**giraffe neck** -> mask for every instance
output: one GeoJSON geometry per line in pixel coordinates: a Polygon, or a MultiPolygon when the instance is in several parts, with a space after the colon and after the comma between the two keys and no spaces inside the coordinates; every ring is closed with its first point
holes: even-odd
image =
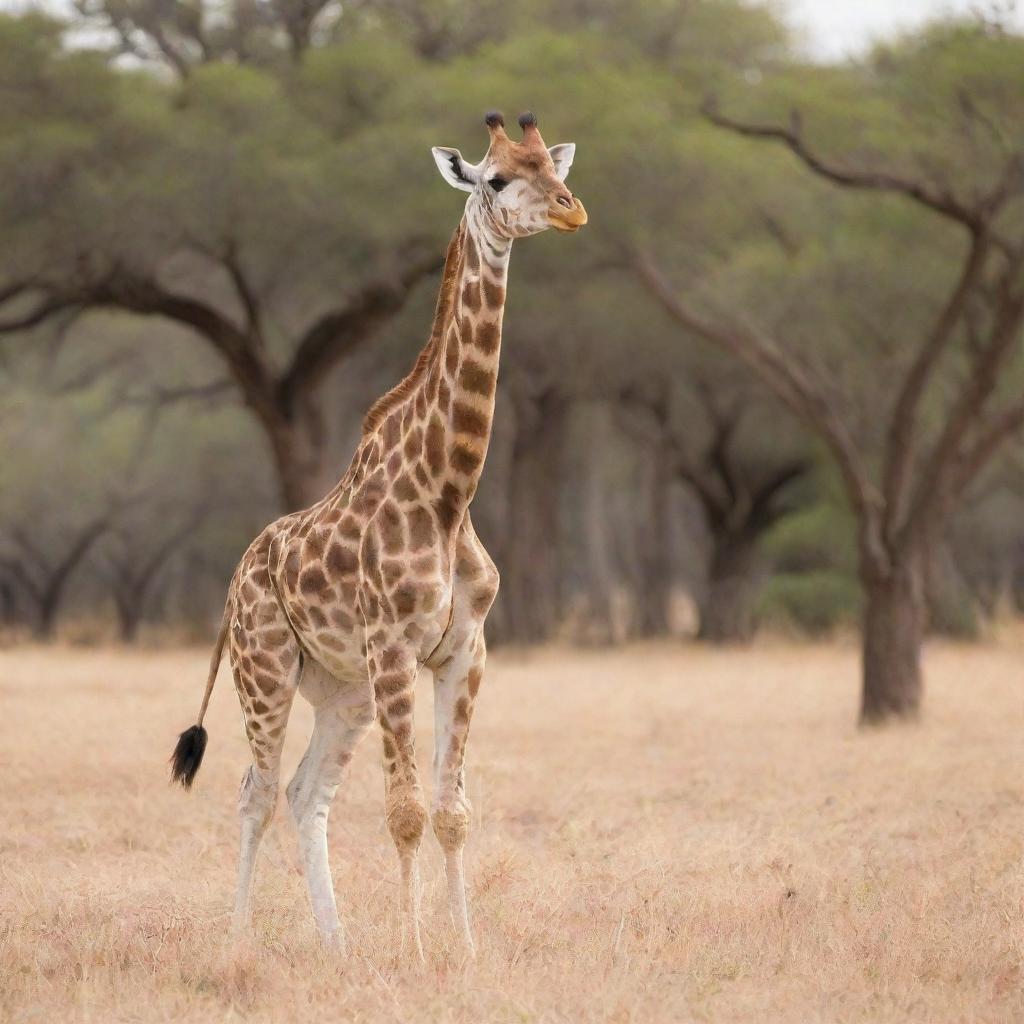
{"type": "Polygon", "coordinates": [[[431,348],[429,369],[422,380],[423,397],[417,406],[424,409],[424,456],[436,489],[436,497],[458,518],[475,493],[488,448],[493,420],[508,266],[512,241],[494,234],[478,201],[471,201],[450,245],[431,348]]]}

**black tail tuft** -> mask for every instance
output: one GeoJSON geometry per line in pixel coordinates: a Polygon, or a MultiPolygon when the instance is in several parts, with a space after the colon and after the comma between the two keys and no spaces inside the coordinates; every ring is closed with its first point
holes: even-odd
{"type": "Polygon", "coordinates": [[[184,788],[189,789],[201,765],[208,739],[207,729],[200,725],[195,725],[181,733],[171,759],[171,776],[173,781],[180,782],[184,788]]]}

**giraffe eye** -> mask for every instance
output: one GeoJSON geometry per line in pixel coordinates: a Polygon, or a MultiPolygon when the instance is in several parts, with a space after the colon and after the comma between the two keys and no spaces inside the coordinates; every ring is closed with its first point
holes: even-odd
{"type": "Polygon", "coordinates": [[[507,180],[499,176],[491,178],[488,182],[489,186],[496,192],[501,192],[509,183],[507,180]]]}

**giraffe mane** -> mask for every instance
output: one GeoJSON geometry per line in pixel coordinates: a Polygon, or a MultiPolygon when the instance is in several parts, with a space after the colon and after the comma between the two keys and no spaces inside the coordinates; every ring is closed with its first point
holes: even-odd
{"type": "Polygon", "coordinates": [[[462,260],[466,227],[463,220],[457,228],[448,245],[440,289],[430,339],[421,351],[411,371],[396,385],[376,401],[365,415],[362,426],[363,436],[370,434],[385,420],[390,412],[402,404],[413,392],[425,375],[433,357],[442,343],[454,310],[457,284],[462,268],[462,260]]]}

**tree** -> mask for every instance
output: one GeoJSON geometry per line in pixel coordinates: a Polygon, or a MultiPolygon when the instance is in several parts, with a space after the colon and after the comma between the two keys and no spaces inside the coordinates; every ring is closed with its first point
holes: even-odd
{"type": "Polygon", "coordinates": [[[72,575],[97,541],[111,527],[111,515],[105,514],[82,523],[70,536],[65,535],[62,547],[54,551],[51,545],[40,543],[30,526],[20,526],[9,530],[6,546],[7,552],[0,555],[0,565],[29,600],[34,610],[32,629],[37,639],[48,640],[53,638],[57,615],[72,575]]]}
{"type": "MultiPolygon", "coordinates": [[[[158,319],[180,326],[211,349],[266,437],[286,509],[302,507],[320,495],[326,479],[326,426],[319,392],[327,375],[395,316],[421,281],[439,268],[444,254],[430,222],[407,229],[398,219],[383,229],[339,187],[337,172],[351,168],[350,184],[372,168],[364,148],[382,144],[377,136],[343,144],[298,110],[279,81],[259,72],[221,66],[202,67],[181,87],[163,86],[146,76],[112,72],[94,54],[64,55],[55,26],[43,20],[0,19],[0,64],[6,51],[19,101],[0,118],[5,189],[0,198],[0,219],[9,229],[7,255],[0,263],[0,334],[22,334],[43,324],[106,309],[158,319]]],[[[219,379],[200,388],[221,387],[219,379]]]]}
{"type": "Polygon", "coordinates": [[[1024,194],[1024,147],[1013,127],[1024,113],[1024,40],[973,28],[940,29],[904,54],[882,53],[876,73],[902,98],[908,119],[919,113],[923,94],[934,119],[939,96],[949,105],[944,112],[954,129],[929,140],[934,124],[924,116],[906,132],[924,151],[919,169],[894,142],[889,155],[843,159],[826,155],[809,139],[798,113],[785,125],[747,121],[722,114],[713,102],[705,106],[706,117],[717,126],[744,137],[781,143],[812,173],[840,189],[901,196],[959,231],[965,241],[961,265],[927,327],[906,348],[913,354],[903,364],[875,462],[864,450],[834,382],[795,351],[782,331],[769,331],[733,316],[711,311],[681,294],[649,254],[636,253],[634,267],[650,293],[677,324],[741,359],[821,438],[839,468],[857,522],[860,574],[864,595],[862,723],[917,715],[922,693],[920,650],[925,624],[925,570],[929,554],[967,488],[1000,449],[1024,424],[1024,399],[1000,387],[1019,352],[1024,309],[1024,237],[1019,202],[1024,194]],[[939,377],[943,356],[960,371],[939,377]],[[956,59],[958,80],[942,79],[956,59]]]}
{"type": "Polygon", "coordinates": [[[75,7],[84,27],[93,33],[107,31],[115,35],[117,52],[147,63],[162,64],[184,79],[199,65],[224,59],[239,63],[272,63],[284,51],[295,64],[301,62],[317,35],[338,18],[340,6],[335,0],[240,0],[230,5],[219,5],[203,0],[75,0],[75,7]]]}
{"type": "Polygon", "coordinates": [[[6,581],[8,614],[21,613],[37,639],[50,640],[72,579],[101,539],[110,531],[125,503],[124,493],[93,478],[91,459],[76,459],[75,439],[95,427],[95,418],[86,410],[69,405],[67,395],[45,396],[30,388],[7,387],[0,433],[7,456],[0,472],[0,567],[6,581]]]}
{"type": "MultiPolygon", "coordinates": [[[[182,519],[166,522],[166,516],[161,517],[159,534],[155,544],[152,537],[153,530],[133,531],[124,521],[111,530],[110,541],[104,554],[105,571],[116,612],[120,638],[125,643],[134,643],[160,573],[175,555],[183,549],[212,510],[205,504],[182,519]]],[[[147,511],[151,516],[155,510],[150,507],[147,511]]]]}
{"type": "Polygon", "coordinates": [[[656,458],[658,490],[653,503],[652,526],[663,540],[653,548],[642,578],[649,597],[642,635],[666,633],[672,580],[667,571],[669,485],[676,479],[692,491],[702,510],[709,539],[706,581],[699,596],[699,638],[712,643],[747,642],[756,630],[755,609],[761,542],[773,526],[796,509],[791,487],[808,473],[813,464],[806,455],[786,453],[787,444],[776,429],[771,448],[756,443],[766,418],[747,382],[731,380],[727,374],[713,375],[691,362],[687,369],[685,395],[696,408],[681,417],[670,378],[655,380],[652,386],[626,389],[622,405],[643,410],[645,423],[633,416],[624,421],[629,432],[641,438],[656,458]]]}

